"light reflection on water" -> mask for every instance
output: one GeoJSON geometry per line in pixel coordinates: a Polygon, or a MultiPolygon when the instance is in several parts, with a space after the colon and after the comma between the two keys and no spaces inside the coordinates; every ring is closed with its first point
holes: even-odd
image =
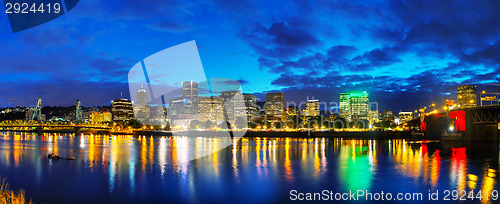
{"type": "Polygon", "coordinates": [[[71,202],[85,203],[98,201],[107,202],[156,202],[160,201],[191,202],[273,202],[289,199],[289,192],[293,189],[305,192],[320,192],[325,189],[343,193],[352,190],[367,190],[375,192],[420,192],[426,194],[430,190],[472,190],[485,192],[495,190],[500,153],[498,143],[488,142],[408,144],[406,140],[357,140],[333,138],[244,138],[238,141],[230,138],[208,138],[170,137],[52,134],[12,133],[8,132],[0,134],[0,176],[5,177],[14,189],[23,188],[28,196],[36,202],[64,203],[71,202]],[[46,155],[53,152],[63,157],[70,157],[76,159],[53,161],[48,159],[46,155]],[[229,143],[236,144],[210,155],[211,150],[222,148],[229,143]],[[205,156],[189,162],[182,162],[189,158],[205,156]],[[53,192],[58,192],[56,197],[53,192]]]}

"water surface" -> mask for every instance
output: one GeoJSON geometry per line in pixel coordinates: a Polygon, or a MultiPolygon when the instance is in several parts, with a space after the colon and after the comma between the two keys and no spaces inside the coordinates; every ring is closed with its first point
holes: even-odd
{"type": "Polygon", "coordinates": [[[52,134],[37,135],[33,133],[19,133],[5,132],[0,134],[0,176],[6,178],[12,189],[25,189],[27,197],[38,203],[113,203],[176,202],[197,203],[201,202],[240,203],[273,203],[290,201],[290,190],[315,193],[324,190],[341,193],[351,190],[367,190],[371,192],[400,193],[423,193],[426,200],[428,191],[460,190],[489,191],[496,190],[497,174],[499,167],[499,146],[497,142],[480,142],[411,144],[404,140],[357,140],[333,138],[244,138],[238,141],[227,138],[147,137],[96,135],[52,134]],[[76,160],[48,160],[47,155],[52,152],[63,157],[70,157],[76,160]],[[233,141],[233,144],[213,154],[204,155],[233,141]],[[194,155],[203,157],[187,162],[179,162],[194,155]]]}

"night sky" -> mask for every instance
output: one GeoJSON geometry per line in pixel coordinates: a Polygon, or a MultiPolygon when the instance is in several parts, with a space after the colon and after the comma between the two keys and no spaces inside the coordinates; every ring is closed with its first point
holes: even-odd
{"type": "Polygon", "coordinates": [[[13,34],[4,7],[0,19],[1,69],[0,107],[9,106],[14,95],[16,105],[35,106],[37,96],[42,96],[44,105],[74,105],[75,99],[80,99],[83,106],[108,105],[123,92],[123,97],[128,97],[127,72],[140,60],[166,48],[192,40],[196,41],[207,77],[226,77],[240,81],[244,92],[256,94],[261,100],[265,100],[264,92],[283,91],[287,101],[304,101],[307,97],[329,102],[339,100],[339,93],[347,91],[368,91],[371,102],[379,102],[379,109],[391,109],[395,111],[412,111],[421,106],[433,103],[442,104],[444,99],[456,99],[456,86],[460,84],[478,84],[478,92],[485,89],[491,91],[500,89],[500,74],[500,1],[445,1],[427,0],[405,1],[288,1],[213,1],[209,0],[191,1],[162,0],[154,1],[111,0],[101,1],[82,0],[73,10],[55,20],[33,28],[13,34]]]}

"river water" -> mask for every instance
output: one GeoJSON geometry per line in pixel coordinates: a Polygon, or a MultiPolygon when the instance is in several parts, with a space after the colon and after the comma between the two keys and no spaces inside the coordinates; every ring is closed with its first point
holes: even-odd
{"type": "MultiPolygon", "coordinates": [[[[36,203],[166,203],[204,203],[208,202],[231,203],[274,203],[289,202],[293,199],[307,199],[307,193],[322,193],[326,190],[332,193],[328,200],[357,190],[386,196],[390,193],[393,200],[399,195],[428,201],[431,193],[437,192],[438,199],[464,199],[468,202],[488,203],[497,198],[499,161],[499,142],[446,142],[410,143],[405,140],[358,140],[334,138],[243,138],[239,141],[228,138],[147,137],[65,134],[45,134],[2,132],[0,136],[0,176],[7,179],[11,189],[24,189],[27,197],[36,203]],[[50,160],[47,156],[50,152],[73,160],[50,160]],[[460,192],[474,192],[475,196],[461,197],[460,192]],[[194,158],[201,157],[184,163],[183,158],[194,158]],[[224,148],[228,142],[234,144],[224,148]],[[484,200],[478,201],[479,195],[484,200]]],[[[365,197],[360,197],[361,202],[368,202],[365,197]]]]}

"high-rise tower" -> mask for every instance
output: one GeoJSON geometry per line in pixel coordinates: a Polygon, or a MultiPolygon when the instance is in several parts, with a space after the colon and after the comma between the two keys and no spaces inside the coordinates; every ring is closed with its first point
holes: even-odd
{"type": "Polygon", "coordinates": [[[76,107],[75,118],[75,122],[80,123],[78,122],[83,122],[83,113],[82,113],[80,100],[76,100],[76,107]]]}
{"type": "Polygon", "coordinates": [[[42,99],[40,96],[37,101],[37,105],[33,113],[32,120],[41,121],[42,121],[42,117],[41,106],[42,99]]]}

